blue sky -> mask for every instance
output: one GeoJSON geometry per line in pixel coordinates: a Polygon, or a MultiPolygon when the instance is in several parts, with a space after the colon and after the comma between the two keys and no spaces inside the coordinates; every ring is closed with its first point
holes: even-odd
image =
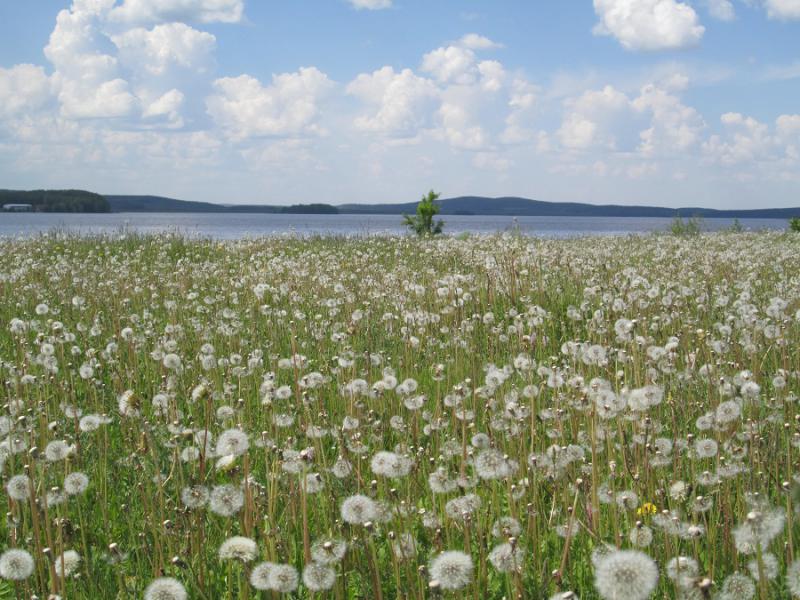
{"type": "Polygon", "coordinates": [[[106,193],[147,193],[218,202],[392,202],[413,200],[432,187],[447,195],[516,195],[555,201],[721,207],[800,206],[800,0],[492,0],[39,0],[0,3],[0,188],[78,187],[106,193]]]}

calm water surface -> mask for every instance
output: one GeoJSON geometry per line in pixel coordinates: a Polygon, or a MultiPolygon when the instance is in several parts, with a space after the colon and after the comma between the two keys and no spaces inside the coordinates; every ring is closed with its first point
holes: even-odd
{"type": "MultiPolygon", "coordinates": [[[[55,230],[89,234],[98,233],[118,233],[126,229],[143,233],[178,232],[186,235],[219,239],[235,239],[258,236],[327,234],[352,236],[358,235],[400,234],[405,232],[399,215],[296,215],[272,214],[159,213],[63,214],[30,213],[0,213],[0,237],[30,236],[55,230]]],[[[672,218],[560,217],[444,216],[447,234],[506,232],[515,228],[527,235],[550,237],[644,233],[668,229],[672,218]]],[[[740,223],[747,229],[786,229],[787,221],[776,219],[741,219],[740,223]]],[[[707,219],[702,223],[705,230],[727,229],[734,221],[730,219],[707,219]]]]}

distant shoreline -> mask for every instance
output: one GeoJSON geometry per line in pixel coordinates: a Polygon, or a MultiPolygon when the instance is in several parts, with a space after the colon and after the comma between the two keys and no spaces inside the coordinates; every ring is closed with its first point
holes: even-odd
{"type": "MultiPolygon", "coordinates": [[[[612,205],[594,205],[586,203],[551,202],[515,197],[497,197],[464,196],[439,200],[440,216],[495,216],[518,217],[536,216],[565,217],[646,217],[681,218],[768,219],[786,219],[800,215],[800,207],[722,210],[697,207],[668,208],[664,207],[612,205]]],[[[251,205],[229,205],[179,200],[156,196],[120,196],[108,195],[108,199],[112,212],[194,212],[199,213],[308,214],[393,215],[414,214],[417,202],[382,204],[297,204],[289,206],[251,205]]]]}
{"type": "MultiPolygon", "coordinates": [[[[391,215],[414,214],[418,202],[380,204],[340,204],[316,203],[284,205],[229,205],[183,200],[151,195],[101,195],[81,190],[44,190],[28,191],[0,190],[0,205],[31,204],[31,212],[60,213],[211,213],[228,214],[391,215]]],[[[738,209],[728,210],[694,207],[673,208],[641,205],[600,205],[572,202],[551,202],[518,197],[500,197],[462,196],[439,200],[440,216],[566,217],[664,218],[741,219],[789,219],[800,215],[800,207],[780,208],[738,209]]]]}

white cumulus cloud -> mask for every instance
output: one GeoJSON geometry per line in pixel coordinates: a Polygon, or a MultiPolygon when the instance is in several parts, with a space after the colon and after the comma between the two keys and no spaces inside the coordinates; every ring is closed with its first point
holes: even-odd
{"type": "Polygon", "coordinates": [[[723,21],[732,21],[736,18],[736,14],[734,6],[731,0],[706,0],[706,4],[709,14],[716,19],[723,21]]]}
{"type": "Polygon", "coordinates": [[[703,119],[694,108],[684,105],[678,97],[652,84],[643,87],[639,96],[632,101],[632,106],[636,111],[651,115],[651,126],[639,133],[641,141],[639,151],[646,156],[661,155],[675,155],[684,152],[698,143],[705,126],[703,119]]]}
{"type": "Polygon", "coordinates": [[[105,39],[100,30],[100,25],[113,5],[113,0],[75,0],[70,8],[59,12],[54,29],[44,50],[45,55],[53,65],[55,70],[52,79],[61,107],[62,116],[69,118],[109,118],[129,115],[137,105],[137,100],[131,92],[127,81],[120,76],[118,58],[103,51],[101,42],[105,39]]]}
{"type": "Polygon", "coordinates": [[[207,111],[214,121],[234,138],[241,139],[249,137],[315,135],[323,132],[317,122],[320,112],[319,103],[322,98],[333,86],[332,81],[315,67],[305,67],[296,72],[274,75],[270,86],[263,86],[257,78],[247,75],[217,79],[214,83],[215,93],[206,99],[207,111]]]}
{"type": "Polygon", "coordinates": [[[374,10],[386,9],[392,7],[392,0],[349,0],[351,5],[355,8],[361,10],[361,9],[374,10]]]}
{"type": "Polygon", "coordinates": [[[475,79],[475,65],[476,59],[475,54],[472,50],[458,46],[439,47],[423,56],[421,70],[434,76],[439,82],[446,83],[471,84],[475,79]]]}
{"type": "Polygon", "coordinates": [[[594,0],[595,11],[600,20],[594,28],[594,34],[614,36],[626,50],[663,50],[680,48],[696,44],[703,36],[705,29],[699,22],[697,14],[692,7],[685,3],[674,0],[594,0]]]}
{"type": "Polygon", "coordinates": [[[151,23],[184,21],[191,22],[210,23],[214,22],[233,23],[241,21],[244,10],[244,0],[124,0],[121,4],[113,9],[110,16],[111,20],[126,23],[151,23]]]}
{"type": "Polygon", "coordinates": [[[372,131],[394,136],[414,136],[418,130],[430,125],[431,114],[440,91],[431,80],[418,76],[408,68],[396,73],[391,66],[386,66],[369,74],[361,74],[347,86],[346,92],[359,99],[370,107],[370,112],[357,117],[354,122],[356,128],[365,131],[372,131]]]}
{"type": "Polygon", "coordinates": [[[503,46],[486,37],[475,33],[468,33],[459,40],[458,45],[473,50],[488,50],[500,48],[503,46]]]}
{"type": "Polygon", "coordinates": [[[5,118],[23,113],[28,113],[41,107],[51,98],[51,87],[50,80],[42,67],[29,64],[21,64],[8,69],[0,68],[0,118],[5,118]]]}
{"type": "Polygon", "coordinates": [[[787,20],[800,19],[800,0],[766,0],[765,4],[767,11],[769,17],[774,19],[787,20]]]}
{"type": "Polygon", "coordinates": [[[156,26],[152,29],[136,28],[126,31],[111,38],[120,51],[120,60],[138,70],[144,70],[154,75],[163,75],[173,65],[202,72],[208,63],[215,47],[216,39],[211,33],[199,31],[183,23],[170,23],[156,26]]]}

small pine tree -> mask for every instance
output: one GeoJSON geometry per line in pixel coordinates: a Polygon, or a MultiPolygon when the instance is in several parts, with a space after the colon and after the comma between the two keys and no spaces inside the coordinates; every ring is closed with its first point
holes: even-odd
{"type": "Polygon", "coordinates": [[[439,198],[440,194],[430,190],[428,194],[424,196],[418,205],[414,216],[404,215],[404,225],[418,236],[429,236],[441,234],[445,223],[441,220],[434,221],[434,216],[439,213],[440,207],[435,202],[439,198]]]}
{"type": "Polygon", "coordinates": [[[796,232],[800,232],[800,217],[794,217],[789,220],[789,227],[790,231],[796,232]]]}

